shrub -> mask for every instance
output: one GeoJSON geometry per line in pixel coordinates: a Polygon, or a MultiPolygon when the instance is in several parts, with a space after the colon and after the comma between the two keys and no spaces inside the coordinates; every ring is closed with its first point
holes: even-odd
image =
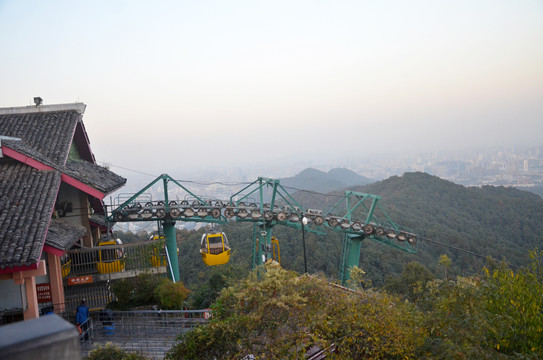
{"type": "Polygon", "coordinates": [[[327,353],[333,359],[414,359],[416,349],[424,344],[426,332],[422,327],[423,321],[422,314],[413,306],[390,295],[369,290],[359,292],[351,291],[331,285],[324,278],[317,276],[300,276],[282,269],[269,269],[265,272],[258,269],[245,280],[222,291],[216,303],[212,307],[214,316],[210,322],[180,336],[168,354],[168,359],[199,359],[254,358],[267,359],[305,358],[312,349],[335,350],[333,354],[327,353]]]}
{"type": "Polygon", "coordinates": [[[155,275],[143,273],[135,277],[123,279],[113,282],[112,289],[117,299],[116,307],[121,310],[126,310],[133,307],[155,304],[159,302],[155,295],[154,289],[161,283],[162,278],[155,275]]]}
{"type": "Polygon", "coordinates": [[[175,283],[168,279],[163,279],[160,283],[154,290],[155,297],[158,299],[161,308],[163,309],[180,310],[184,301],[187,297],[189,292],[181,282],[175,283]]]}
{"type": "Polygon", "coordinates": [[[515,271],[507,267],[505,263],[497,264],[489,261],[481,277],[458,277],[454,280],[431,282],[429,294],[432,307],[427,316],[429,337],[423,350],[434,359],[464,358],[469,359],[543,359],[543,299],[541,295],[543,291],[543,252],[530,252],[533,263],[529,266],[515,271]]]}
{"type": "Polygon", "coordinates": [[[87,360],[148,360],[148,358],[136,352],[130,352],[126,350],[120,348],[116,346],[111,343],[106,343],[106,346],[98,346],[90,352],[86,359],[87,360]]]}

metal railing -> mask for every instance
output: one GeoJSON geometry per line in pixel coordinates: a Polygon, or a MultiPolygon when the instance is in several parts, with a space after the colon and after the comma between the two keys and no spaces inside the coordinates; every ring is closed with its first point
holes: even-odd
{"type": "Polygon", "coordinates": [[[166,262],[166,258],[164,250],[164,242],[159,240],[118,245],[111,245],[71,250],[67,251],[68,258],[67,262],[63,265],[63,275],[68,278],[70,277],[88,275],[101,275],[128,271],[137,272],[150,269],[159,272],[165,272],[166,262]]]}
{"type": "Polygon", "coordinates": [[[142,311],[116,311],[110,312],[106,315],[102,312],[91,312],[90,325],[87,332],[88,340],[84,339],[84,332],[82,336],[82,355],[85,356],[98,345],[102,346],[109,342],[121,348],[131,351],[135,351],[153,359],[163,359],[172,346],[177,336],[182,333],[190,330],[207,322],[210,314],[209,310],[186,310],[180,311],[144,310],[142,311]]]}
{"type": "MultiPolygon", "coordinates": [[[[91,311],[89,319],[83,324],[79,324],[82,357],[86,356],[97,346],[103,346],[108,342],[126,350],[138,352],[152,359],[163,359],[174,343],[177,336],[207,322],[211,314],[209,309],[202,310],[151,310],[129,311],[91,311]]],[[[76,327],[75,313],[68,304],[57,304],[49,307],[51,311],[40,316],[47,316],[53,312],[59,315],[76,327]],[[60,307],[66,311],[59,312],[60,307]]]]}
{"type": "Polygon", "coordinates": [[[24,320],[23,312],[23,308],[13,308],[9,309],[0,309],[0,326],[24,320]]]}
{"type": "Polygon", "coordinates": [[[65,311],[71,314],[75,314],[75,312],[82,299],[85,299],[87,306],[92,310],[105,308],[109,302],[116,300],[110,288],[110,282],[106,281],[101,281],[88,284],[73,286],[65,286],[65,311]]]}
{"type": "Polygon", "coordinates": [[[79,332],[80,341],[82,342],[91,340],[94,334],[94,326],[92,318],[88,318],[84,323],[80,324],[76,324],[77,328],[79,332]]]}

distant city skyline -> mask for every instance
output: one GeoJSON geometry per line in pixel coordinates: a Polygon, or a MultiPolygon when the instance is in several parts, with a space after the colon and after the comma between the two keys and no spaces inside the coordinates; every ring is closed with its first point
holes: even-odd
{"type": "Polygon", "coordinates": [[[353,1],[199,2],[177,1],[108,1],[76,2],[65,0],[42,2],[0,0],[0,41],[4,53],[0,61],[0,107],[31,106],[33,96],[41,96],[45,104],[84,102],[87,106],[84,121],[97,161],[152,174],[176,171],[176,176],[204,170],[253,169],[301,164],[344,163],[383,156],[506,145],[543,145],[543,3],[539,1],[401,1],[367,2],[353,1]]]}
{"type": "MultiPolygon", "coordinates": [[[[410,155],[406,154],[356,161],[346,161],[339,164],[334,162],[296,163],[280,166],[274,165],[258,168],[247,168],[233,167],[223,170],[213,169],[185,172],[173,169],[167,173],[182,182],[186,181],[189,186],[203,189],[207,188],[206,184],[217,182],[226,184],[226,188],[231,189],[231,183],[244,187],[240,182],[253,182],[260,176],[281,179],[294,176],[308,168],[313,168],[323,172],[327,172],[335,168],[344,168],[375,181],[380,181],[393,176],[400,176],[407,172],[425,172],[462,185],[476,186],[484,184],[514,186],[524,188],[535,185],[543,187],[543,145],[538,147],[492,147],[461,151],[439,151],[410,155]],[[466,176],[470,169],[474,170],[470,176],[466,176]]],[[[113,165],[112,170],[128,178],[127,185],[119,192],[124,193],[136,192],[161,174],[142,173],[134,169],[120,168],[113,165]]]]}

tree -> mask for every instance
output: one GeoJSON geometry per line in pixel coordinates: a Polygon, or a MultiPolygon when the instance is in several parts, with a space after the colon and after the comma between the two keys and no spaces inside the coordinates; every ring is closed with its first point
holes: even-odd
{"type": "Polygon", "coordinates": [[[386,277],[386,281],[385,290],[395,293],[413,302],[420,302],[420,300],[425,298],[427,289],[427,284],[435,278],[430,271],[423,265],[417,262],[409,262],[404,268],[400,276],[390,276],[386,277]]]}
{"type": "Polygon", "coordinates": [[[480,279],[469,277],[459,277],[453,281],[445,281],[439,280],[429,283],[428,290],[429,303],[431,307],[426,316],[429,336],[425,345],[421,350],[420,358],[435,359],[500,359],[499,354],[486,344],[486,336],[488,332],[488,322],[487,315],[484,309],[484,295],[482,291],[480,279]]]}
{"type": "Polygon", "coordinates": [[[184,286],[181,282],[176,283],[155,274],[143,273],[134,277],[126,278],[112,282],[112,290],[118,300],[110,305],[111,307],[121,310],[128,310],[134,307],[159,304],[158,305],[166,309],[181,309],[181,306],[189,291],[184,286]]]}
{"type": "Polygon", "coordinates": [[[312,349],[330,350],[330,358],[345,359],[406,359],[413,358],[417,347],[423,344],[426,332],[422,327],[422,314],[412,306],[391,295],[370,290],[359,291],[349,291],[331,284],[319,276],[298,276],[294,273],[279,268],[271,269],[258,268],[246,279],[224,290],[213,307],[213,318],[208,324],[181,335],[168,355],[168,359],[213,359],[242,358],[250,355],[264,359],[292,359],[303,358],[312,349]]]}
{"type": "Polygon", "coordinates": [[[178,310],[182,309],[183,303],[187,297],[189,292],[181,282],[174,283],[169,279],[164,278],[160,283],[154,290],[155,297],[158,299],[159,303],[161,309],[178,310]]]}
{"type": "Polygon", "coordinates": [[[355,290],[360,290],[364,288],[364,287],[368,287],[371,286],[371,280],[368,280],[365,278],[366,272],[362,269],[355,265],[356,266],[352,266],[349,270],[349,274],[348,287],[349,287],[355,290]]]}
{"type": "Polygon", "coordinates": [[[133,277],[125,278],[112,282],[112,290],[117,300],[111,307],[123,310],[127,310],[133,307],[155,304],[158,303],[154,293],[155,288],[160,284],[162,278],[156,275],[148,273],[143,273],[133,277]]]}
{"type": "Polygon", "coordinates": [[[422,352],[427,358],[440,359],[458,358],[463,359],[530,359],[543,358],[543,297],[543,269],[541,261],[543,252],[534,251],[530,253],[533,262],[530,266],[514,271],[507,267],[505,263],[497,264],[490,262],[485,269],[482,277],[458,277],[453,281],[434,281],[429,288],[429,293],[432,298],[432,307],[427,316],[428,341],[422,352]]]}
{"type": "Polygon", "coordinates": [[[211,274],[206,283],[198,287],[193,294],[190,299],[191,307],[195,309],[202,309],[209,308],[219,295],[221,290],[227,286],[227,280],[224,274],[218,273],[220,272],[216,272],[211,274]]]}
{"type": "Polygon", "coordinates": [[[484,289],[486,310],[493,315],[489,320],[489,343],[501,352],[508,354],[536,354],[539,358],[543,357],[543,269],[542,263],[543,251],[531,251],[530,256],[532,263],[527,267],[514,272],[503,264],[492,270],[485,269],[486,285],[484,289]]]}
{"type": "Polygon", "coordinates": [[[444,273],[444,278],[446,281],[448,277],[447,274],[447,269],[451,266],[452,262],[450,258],[445,254],[441,254],[443,255],[440,255],[438,263],[443,267],[444,273]]]}

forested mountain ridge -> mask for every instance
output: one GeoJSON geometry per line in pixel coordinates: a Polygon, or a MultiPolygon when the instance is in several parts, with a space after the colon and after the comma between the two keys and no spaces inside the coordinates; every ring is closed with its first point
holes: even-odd
{"type": "MultiPolygon", "coordinates": [[[[543,247],[543,199],[532,193],[512,188],[488,186],[479,187],[464,187],[425,173],[407,173],[402,176],[395,176],[379,182],[359,187],[350,188],[350,190],[381,196],[380,204],[396,224],[406,226],[413,232],[423,237],[497,259],[505,259],[515,265],[522,265],[528,263],[528,251],[543,247]]],[[[395,263],[399,261],[416,260],[435,270],[439,254],[446,254],[453,259],[453,268],[455,273],[464,273],[479,270],[483,262],[474,256],[429,242],[421,238],[417,255],[408,255],[382,245],[376,246],[370,241],[363,245],[361,265],[383,272],[397,271],[396,266],[384,264],[383,260],[395,263]]],[[[304,206],[328,209],[337,201],[342,192],[335,192],[322,196],[299,191],[295,196],[304,206]]]]}
{"type": "Polygon", "coordinates": [[[391,217],[401,224],[412,227],[416,232],[429,238],[499,259],[504,256],[514,264],[519,265],[528,261],[528,251],[543,245],[543,199],[532,193],[511,188],[488,186],[480,187],[465,187],[422,173],[408,173],[401,177],[393,177],[385,181],[361,188],[364,192],[381,194],[384,205],[390,206],[388,211],[391,217]]]}

